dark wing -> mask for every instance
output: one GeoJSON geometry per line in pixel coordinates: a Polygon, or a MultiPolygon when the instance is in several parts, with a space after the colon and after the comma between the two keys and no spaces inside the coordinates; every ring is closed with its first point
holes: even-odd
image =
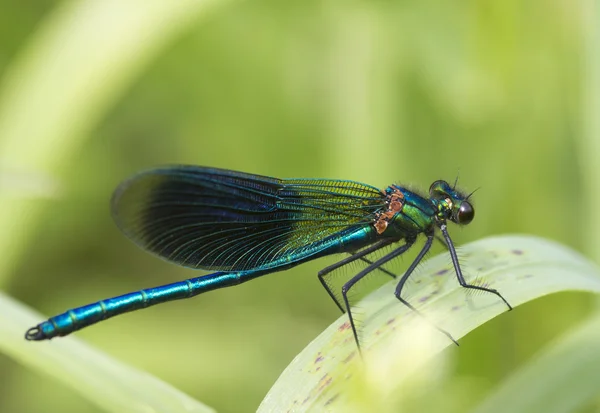
{"type": "Polygon", "coordinates": [[[122,183],[116,190],[112,200],[113,217],[120,229],[139,246],[167,260],[186,267],[228,271],[248,270],[268,265],[284,257],[293,257],[294,251],[320,241],[336,233],[356,225],[366,225],[373,221],[373,214],[384,206],[385,197],[377,188],[351,181],[316,179],[280,179],[226,170],[192,166],[171,166],[143,172],[122,183]]]}

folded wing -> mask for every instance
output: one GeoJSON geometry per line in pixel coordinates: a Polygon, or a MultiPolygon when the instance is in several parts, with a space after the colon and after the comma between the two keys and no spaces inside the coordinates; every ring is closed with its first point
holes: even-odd
{"type": "Polygon", "coordinates": [[[374,213],[384,207],[385,197],[377,188],[353,181],[297,179],[280,179],[226,170],[193,166],[171,166],[143,172],[122,183],[115,192],[112,202],[113,217],[121,230],[139,246],[167,260],[186,267],[225,271],[240,271],[263,267],[286,257],[293,257],[298,250],[314,244],[351,227],[371,224],[374,213]]]}

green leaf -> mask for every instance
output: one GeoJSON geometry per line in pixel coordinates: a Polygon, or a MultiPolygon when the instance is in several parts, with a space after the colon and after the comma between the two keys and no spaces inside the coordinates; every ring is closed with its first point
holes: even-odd
{"type": "MultiPolygon", "coordinates": [[[[284,371],[261,404],[258,412],[285,411],[338,411],[342,412],[357,411],[368,407],[372,411],[397,411],[402,402],[402,395],[418,388],[414,384],[430,380],[437,372],[423,368],[424,364],[453,343],[397,301],[393,294],[395,283],[391,281],[359,302],[360,313],[366,316],[361,323],[363,349],[365,364],[360,361],[346,315],[341,317],[302,351],[284,371]]],[[[561,291],[576,291],[600,292],[600,273],[597,267],[575,252],[559,244],[539,238],[515,235],[488,238],[460,247],[459,256],[467,275],[476,276],[477,283],[499,290],[512,305],[516,306],[545,295],[561,291]]],[[[432,322],[451,333],[457,339],[498,315],[507,312],[507,307],[494,294],[469,294],[457,283],[447,252],[428,260],[415,274],[409,299],[432,322]]],[[[503,316],[518,317],[518,310],[503,316]]]]}
{"type": "Polygon", "coordinates": [[[34,325],[45,317],[29,310],[5,295],[0,294],[0,350],[23,364],[45,373],[68,385],[92,402],[109,412],[121,413],[126,412],[136,413],[157,412],[182,413],[206,413],[215,411],[151,375],[120,362],[86,344],[75,337],[56,339],[49,342],[27,342],[24,338],[24,332],[28,325],[34,325]]]}
{"type": "Polygon", "coordinates": [[[583,322],[548,346],[526,365],[506,380],[475,409],[472,413],[494,413],[499,412],[525,413],[538,412],[551,413],[572,412],[597,397],[600,391],[600,312],[583,322]]]}

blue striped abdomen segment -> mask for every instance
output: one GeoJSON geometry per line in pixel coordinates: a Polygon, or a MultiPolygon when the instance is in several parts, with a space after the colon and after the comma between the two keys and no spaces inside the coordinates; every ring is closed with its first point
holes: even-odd
{"type": "Polygon", "coordinates": [[[190,298],[205,292],[236,285],[250,280],[262,275],[287,269],[303,262],[323,256],[346,251],[350,251],[368,244],[374,236],[374,231],[368,227],[352,231],[346,231],[300,250],[296,250],[285,259],[280,259],[269,266],[248,271],[230,272],[219,272],[157,287],[142,290],[103,300],[67,311],[51,318],[27,331],[26,336],[27,340],[44,340],[59,336],[65,336],[75,331],[112,317],[158,304],[180,299],[190,298]]]}
{"type": "Polygon", "coordinates": [[[107,299],[67,311],[51,318],[35,327],[28,330],[25,337],[30,340],[42,340],[60,336],[64,336],[85,327],[117,315],[173,300],[189,298],[205,292],[220,288],[236,285],[242,282],[243,275],[252,278],[250,273],[226,273],[220,272],[166,285],[142,290],[107,299]]]}

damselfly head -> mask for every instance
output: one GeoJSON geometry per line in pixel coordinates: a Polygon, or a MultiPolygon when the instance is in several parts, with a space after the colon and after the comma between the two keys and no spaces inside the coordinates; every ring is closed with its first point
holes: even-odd
{"type": "Polygon", "coordinates": [[[429,191],[431,200],[438,212],[437,213],[439,219],[448,219],[456,224],[463,225],[469,224],[474,219],[474,209],[472,205],[468,200],[469,197],[449,185],[446,181],[438,180],[431,184],[429,191]]]}

